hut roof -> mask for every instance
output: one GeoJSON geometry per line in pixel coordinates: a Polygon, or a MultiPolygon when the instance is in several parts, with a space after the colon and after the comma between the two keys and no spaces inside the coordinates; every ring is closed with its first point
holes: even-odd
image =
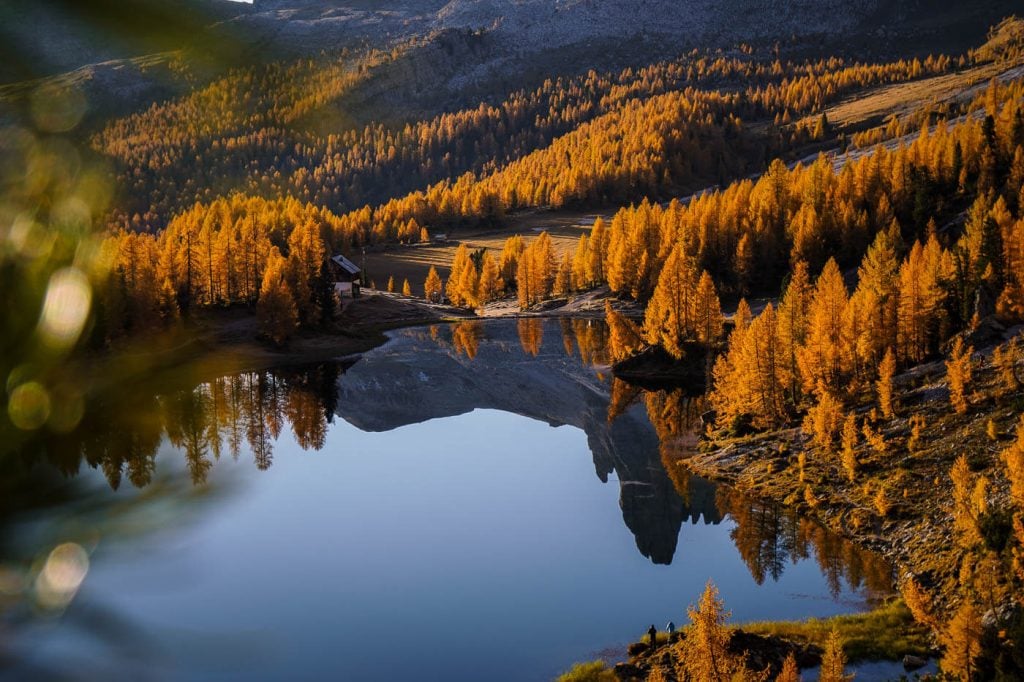
{"type": "Polygon", "coordinates": [[[342,255],[339,254],[332,257],[331,260],[338,266],[351,275],[356,275],[360,273],[360,268],[342,255]]]}

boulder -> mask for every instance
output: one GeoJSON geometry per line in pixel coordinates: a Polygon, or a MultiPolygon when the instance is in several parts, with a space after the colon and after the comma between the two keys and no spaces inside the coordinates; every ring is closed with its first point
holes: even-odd
{"type": "Polygon", "coordinates": [[[614,665],[613,672],[617,679],[623,682],[631,682],[634,680],[645,680],[647,672],[640,667],[631,663],[625,663],[621,662],[614,665]]]}
{"type": "Polygon", "coordinates": [[[908,654],[903,657],[902,662],[904,669],[908,671],[913,671],[921,668],[928,664],[926,659],[915,655],[908,654]]]}

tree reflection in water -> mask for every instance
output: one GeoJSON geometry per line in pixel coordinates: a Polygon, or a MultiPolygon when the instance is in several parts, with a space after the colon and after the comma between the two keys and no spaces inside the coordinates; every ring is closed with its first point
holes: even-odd
{"type": "MultiPolygon", "coordinates": [[[[706,519],[728,516],[737,524],[730,533],[737,550],[757,584],[763,584],[767,578],[778,582],[788,565],[813,557],[826,579],[833,597],[840,594],[844,583],[851,589],[864,589],[869,600],[880,598],[893,592],[892,566],[879,555],[861,550],[857,546],[810,520],[802,517],[794,509],[756,499],[724,486],[717,486],[714,514],[705,514],[706,519]]],[[[613,377],[607,419],[612,422],[638,401],[644,404],[650,422],[657,433],[661,463],[686,505],[692,505],[693,478],[679,462],[696,452],[703,424],[700,417],[709,409],[705,394],[693,395],[682,389],[646,390],[613,377]]],[[[580,349],[591,348],[603,325],[589,325],[583,320],[561,320],[561,326],[565,351],[571,354],[574,340],[580,349]]],[[[584,361],[593,365],[605,364],[617,351],[608,348],[609,337],[606,331],[601,337],[603,352],[587,355],[584,361]]]]}
{"type": "MultiPolygon", "coordinates": [[[[64,613],[88,571],[88,556],[101,543],[107,547],[188,523],[229,490],[228,486],[206,484],[214,462],[227,453],[237,459],[246,445],[260,470],[271,467],[273,442],[287,424],[303,449],[322,449],[337,401],[337,380],[342,369],[335,362],[310,367],[240,374],[156,392],[152,387],[91,398],[79,426],[71,433],[45,435],[22,444],[12,455],[0,458],[0,622],[14,633],[30,631],[34,624],[62,615],[62,623],[103,645],[117,661],[142,661],[160,645],[139,634],[133,624],[101,604],[88,602],[64,613]],[[188,476],[156,471],[156,456],[165,440],[183,455],[188,476]],[[81,475],[83,466],[100,471],[111,489],[122,489],[126,481],[135,489],[112,496],[95,478],[81,475]],[[58,591],[48,588],[48,571],[60,577],[58,591]],[[69,591],[68,575],[76,577],[69,591]]],[[[26,680],[55,676],[45,663],[24,656],[13,639],[0,649],[0,670],[26,680]]]]}
{"type": "MultiPolygon", "coordinates": [[[[891,589],[891,568],[875,555],[858,551],[854,546],[789,509],[755,500],[690,475],[679,462],[696,451],[708,401],[681,388],[651,391],[603,375],[611,356],[607,326],[597,320],[522,318],[515,323],[520,348],[502,348],[539,363],[544,349],[569,357],[590,368],[607,388],[606,425],[583,426],[599,432],[591,447],[597,443],[618,453],[612,463],[621,469],[620,478],[649,477],[647,491],[666,500],[639,499],[632,490],[621,499],[627,524],[637,537],[638,549],[659,563],[671,563],[680,521],[719,523],[727,514],[736,524],[731,536],[756,583],[779,579],[789,564],[812,557],[826,576],[833,592],[838,594],[843,584],[881,594],[891,589]],[[632,408],[643,409],[656,437],[658,455],[627,451],[638,444],[632,431],[617,436],[615,423],[632,408]],[[549,338],[545,348],[545,331],[557,326],[561,339],[549,338]]],[[[156,394],[142,392],[116,400],[94,401],[78,431],[50,442],[42,450],[54,465],[68,476],[77,473],[82,463],[101,470],[112,488],[119,488],[125,479],[137,488],[153,481],[156,454],[164,438],[183,455],[192,484],[203,484],[215,462],[226,454],[237,459],[246,448],[261,471],[272,467],[274,442],[283,429],[290,428],[303,450],[323,449],[339,400],[338,380],[344,369],[331,362],[312,366],[243,373],[156,394]]],[[[474,363],[487,336],[487,322],[465,321],[447,327],[436,325],[418,335],[437,348],[474,363]]]]}
{"type": "Polygon", "coordinates": [[[539,318],[520,318],[517,322],[517,327],[521,345],[524,353],[534,357],[538,356],[543,342],[543,320],[539,318]]]}
{"type": "Polygon", "coordinates": [[[757,584],[761,584],[767,579],[778,581],[787,566],[812,556],[826,579],[834,597],[841,593],[844,583],[851,589],[864,589],[869,601],[892,593],[892,566],[879,555],[863,551],[851,542],[800,516],[794,509],[754,499],[735,490],[719,486],[717,499],[720,510],[735,521],[736,525],[731,534],[733,542],[757,584]]]}
{"type": "MultiPolygon", "coordinates": [[[[69,434],[48,434],[22,446],[20,455],[37,461],[41,457],[68,478],[79,473],[83,464],[103,472],[111,488],[119,490],[125,480],[138,489],[153,482],[156,454],[165,440],[183,455],[192,483],[203,485],[216,461],[226,454],[237,460],[246,445],[260,471],[269,469],[273,462],[273,444],[284,428],[290,428],[303,450],[320,450],[325,446],[328,427],[333,421],[338,400],[338,380],[345,368],[331,362],[308,366],[241,373],[183,387],[156,389],[150,386],[91,398],[79,426],[69,434]]],[[[578,353],[584,365],[599,366],[606,362],[607,327],[596,320],[562,320],[565,353],[578,353]]],[[[486,324],[480,321],[466,321],[450,325],[450,337],[437,324],[429,328],[429,338],[441,346],[449,346],[457,354],[471,360],[476,357],[486,324]]],[[[523,318],[516,323],[523,353],[536,358],[544,341],[543,319],[523,318]]]]}
{"type": "MultiPolygon", "coordinates": [[[[477,354],[480,340],[483,333],[483,323],[479,321],[464,321],[452,325],[452,342],[455,352],[471,360],[475,358],[477,354]]],[[[431,326],[432,338],[437,339],[438,325],[431,326]]]]}
{"type": "MultiPolygon", "coordinates": [[[[763,584],[767,578],[778,582],[787,566],[812,557],[825,577],[833,596],[839,596],[845,584],[851,590],[864,589],[869,601],[891,594],[893,589],[892,566],[879,555],[861,550],[857,546],[798,514],[795,509],[753,498],[737,490],[717,485],[715,500],[717,516],[731,518],[736,525],[730,533],[737,550],[757,584],[763,584]]],[[[635,402],[643,401],[648,417],[658,436],[661,461],[680,496],[690,505],[694,478],[680,461],[696,452],[702,425],[700,417],[708,408],[705,395],[691,396],[681,389],[654,391],[644,390],[614,378],[608,419],[613,419],[635,402]]]]}
{"type": "Polygon", "coordinates": [[[258,469],[267,470],[273,462],[273,443],[286,426],[290,427],[298,444],[305,450],[319,450],[325,446],[328,425],[333,421],[337,397],[337,381],[342,369],[333,362],[314,366],[245,373],[215,379],[186,388],[177,388],[157,393],[141,390],[114,397],[100,397],[92,400],[78,428],[70,434],[44,438],[25,447],[25,456],[40,454],[67,477],[79,473],[82,464],[102,470],[112,489],[120,488],[125,478],[138,489],[147,486],[153,479],[156,455],[164,439],[183,455],[193,485],[204,484],[215,461],[226,453],[236,460],[246,444],[258,469]]]}

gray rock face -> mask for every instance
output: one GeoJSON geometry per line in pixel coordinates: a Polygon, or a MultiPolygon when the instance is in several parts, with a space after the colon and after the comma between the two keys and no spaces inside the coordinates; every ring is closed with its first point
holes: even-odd
{"type": "Polygon", "coordinates": [[[386,3],[369,0],[256,0],[252,12],[224,23],[243,26],[279,43],[283,41],[310,52],[358,38],[399,39],[451,29],[487,32],[504,44],[497,60],[579,44],[633,39],[640,36],[665,38],[681,47],[734,47],[738,42],[813,39],[856,40],[855,36],[871,36],[870,42],[897,42],[909,36],[935,29],[931,24],[947,21],[962,30],[980,30],[970,41],[982,41],[985,27],[998,21],[1015,7],[1013,0],[984,0],[966,5],[949,0],[925,2],[921,0],[448,0],[394,0],[386,3]]]}
{"type": "Polygon", "coordinates": [[[880,5],[878,0],[732,0],[724,3],[719,0],[637,0],[626,2],[619,0],[453,0],[437,14],[437,25],[447,28],[493,29],[525,44],[524,49],[559,46],[602,37],[622,37],[644,33],[669,35],[696,42],[709,41],[718,44],[729,41],[823,34],[836,35],[853,30],[880,5]]]}
{"type": "Polygon", "coordinates": [[[543,342],[536,358],[522,351],[515,321],[480,323],[481,333],[473,360],[453,347],[450,327],[439,326],[436,341],[426,327],[395,332],[387,345],[367,354],[340,378],[337,415],[364,431],[384,431],[410,424],[467,413],[478,408],[502,410],[554,425],[574,425],[586,433],[597,476],[605,482],[614,471],[620,483],[620,503],[625,523],[634,534],[639,551],[656,563],[667,564],[672,561],[682,521],[718,523],[721,519],[715,504],[714,485],[696,477],[691,478],[688,506],[679,496],[661,464],[658,439],[642,405],[635,405],[608,424],[609,386],[598,378],[596,370],[582,364],[578,356],[565,354],[558,321],[545,321],[543,342]]]}
{"type": "Polygon", "coordinates": [[[523,73],[563,74],[657,60],[694,48],[734,48],[739,42],[779,43],[827,52],[851,50],[864,59],[882,53],[957,51],[984,41],[985,28],[1018,9],[1016,0],[982,0],[964,4],[949,0],[588,0],[257,0],[252,4],[222,0],[141,0],[130,18],[118,14],[113,22],[89,2],[79,11],[70,11],[71,3],[56,5],[15,0],[0,7],[0,85],[88,68],[68,77],[95,94],[99,109],[117,113],[175,93],[155,76],[160,70],[142,72],[125,60],[186,47],[194,49],[202,62],[225,67],[288,59],[368,45],[385,49],[415,37],[427,44],[440,43],[441,54],[419,49],[404,68],[414,79],[384,78],[383,110],[403,105],[422,88],[436,94],[431,106],[462,106],[521,85],[523,73]],[[603,65],[597,62],[611,54],[619,55],[603,65]]]}

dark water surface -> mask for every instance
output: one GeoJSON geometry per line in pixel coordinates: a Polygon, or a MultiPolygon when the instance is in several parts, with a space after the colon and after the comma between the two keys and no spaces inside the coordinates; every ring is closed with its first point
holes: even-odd
{"type": "Polygon", "coordinates": [[[91,404],[77,434],[38,446],[41,464],[19,469],[23,486],[40,494],[6,502],[0,536],[0,678],[203,680],[545,680],[579,660],[618,655],[652,623],[682,622],[708,579],[714,580],[736,621],[824,616],[857,610],[889,588],[889,567],[798,516],[682,473],[672,462],[692,447],[701,401],[680,391],[647,393],[602,376],[607,332],[599,322],[530,320],[407,329],[351,366],[326,365],[238,375],[171,391],[140,387],[122,400],[91,404]]]}

